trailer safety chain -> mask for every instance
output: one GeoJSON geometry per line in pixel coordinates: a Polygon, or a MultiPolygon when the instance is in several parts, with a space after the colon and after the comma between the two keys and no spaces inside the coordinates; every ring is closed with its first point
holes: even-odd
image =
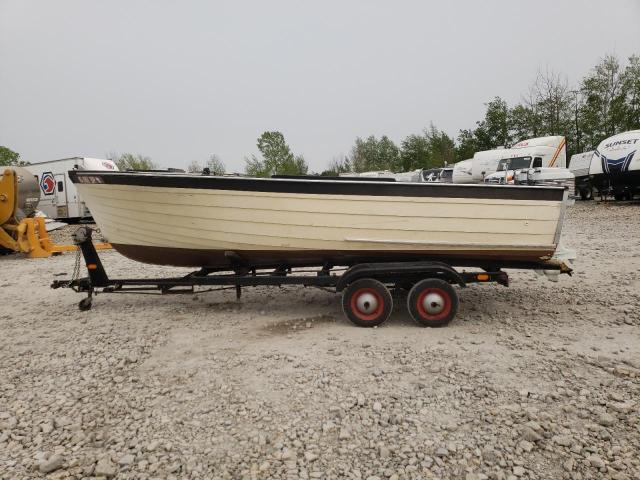
{"type": "Polygon", "coordinates": [[[76,252],[74,268],[72,276],[67,285],[67,287],[72,287],[74,282],[79,278],[82,253],[80,248],[78,248],[76,252]]]}

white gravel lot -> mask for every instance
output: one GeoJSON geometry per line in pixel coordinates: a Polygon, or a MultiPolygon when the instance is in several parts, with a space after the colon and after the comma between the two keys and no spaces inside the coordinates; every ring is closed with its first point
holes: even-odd
{"type": "MultiPolygon", "coordinates": [[[[565,228],[565,242],[579,252],[574,277],[563,276],[556,285],[528,272],[511,272],[511,288],[479,284],[462,290],[459,316],[445,329],[424,329],[413,324],[403,306],[379,329],[361,329],[350,324],[342,315],[339,295],[301,287],[245,289],[239,303],[233,290],[181,296],[98,295],[90,312],[80,312],[75,305],[83,297],[69,290],[50,290],[49,283],[73,271],[74,254],[33,261],[14,255],[0,257],[0,381],[0,479],[43,478],[238,478],[469,479],[640,479],[640,204],[587,202],[571,206],[565,228]]],[[[177,270],[141,265],[110,251],[100,255],[112,276],[162,276],[177,270]]]]}

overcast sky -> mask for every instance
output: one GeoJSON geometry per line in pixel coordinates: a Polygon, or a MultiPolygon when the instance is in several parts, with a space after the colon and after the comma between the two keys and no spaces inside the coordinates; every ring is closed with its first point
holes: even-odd
{"type": "Polygon", "coordinates": [[[265,130],[281,130],[295,154],[303,154],[313,170],[321,170],[335,156],[348,153],[356,137],[387,134],[395,141],[422,130],[431,121],[454,137],[460,129],[472,127],[484,112],[484,103],[499,94],[510,103],[518,102],[540,68],[563,72],[571,83],[580,79],[604,54],[613,53],[623,59],[640,51],[640,0],[594,1],[577,0],[477,1],[258,1],[60,0],[54,1],[0,0],[0,143],[19,152],[24,160],[35,162],[71,156],[103,157],[110,151],[146,154],[162,166],[184,167],[192,160],[205,161],[212,152],[220,155],[229,170],[243,170],[244,157],[257,152],[256,139],[265,130]]]}

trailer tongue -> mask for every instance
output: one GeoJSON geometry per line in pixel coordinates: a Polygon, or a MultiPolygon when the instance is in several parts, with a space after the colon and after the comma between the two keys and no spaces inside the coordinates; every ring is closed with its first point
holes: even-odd
{"type": "Polygon", "coordinates": [[[572,270],[563,261],[549,260],[544,263],[502,262],[498,264],[488,265],[481,271],[472,272],[458,271],[446,262],[434,261],[360,263],[347,268],[337,268],[328,264],[313,270],[293,270],[285,265],[271,270],[258,269],[243,262],[242,257],[235,252],[226,252],[234,273],[215,273],[210,269],[202,268],[182,277],[113,279],[108,276],[92,242],[92,230],[88,227],[81,227],[74,233],[74,241],[80,247],[72,280],[54,280],[52,288],[70,288],[77,292],[87,293],[87,297],[80,301],[79,308],[84,311],[91,309],[94,293],[148,293],[167,294],[196,293],[233,288],[240,299],[242,287],[296,285],[331,289],[342,294],[342,304],[345,315],[356,325],[366,327],[377,326],[387,320],[393,309],[393,299],[389,287],[408,290],[407,308],[412,318],[422,326],[439,327],[447,324],[455,317],[458,307],[458,296],[453,286],[465,287],[471,283],[497,283],[508,287],[509,282],[508,275],[501,268],[531,269],[570,274],[572,270]],[[81,256],[84,258],[89,277],[79,278],[81,256]],[[196,287],[207,287],[197,291],[196,287]]]}

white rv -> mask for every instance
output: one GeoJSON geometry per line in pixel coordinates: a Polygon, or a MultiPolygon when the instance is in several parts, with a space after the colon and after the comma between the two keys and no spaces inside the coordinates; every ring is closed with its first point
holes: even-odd
{"type": "Polygon", "coordinates": [[[589,174],[590,167],[593,157],[594,151],[589,151],[572,155],[569,164],[569,169],[575,176],[575,186],[576,194],[580,196],[582,200],[589,200],[593,198],[593,191],[589,174]]]}
{"type": "Polygon", "coordinates": [[[418,169],[412,171],[396,173],[397,174],[390,174],[388,178],[394,178],[398,182],[422,182],[422,170],[418,169]]]}
{"type": "Polygon", "coordinates": [[[601,195],[611,193],[616,200],[632,199],[634,195],[640,194],[640,130],[633,130],[610,137],[602,141],[594,152],[590,165],[589,174],[591,185],[597,189],[601,195]]]}
{"type": "Polygon", "coordinates": [[[339,174],[340,177],[350,177],[373,178],[394,180],[397,182],[422,183],[440,182],[445,183],[451,183],[451,179],[453,171],[453,167],[440,167],[429,169],[418,169],[406,172],[394,173],[388,170],[363,172],[359,173],[352,172],[342,173],[339,174]]]}
{"type": "Polygon", "coordinates": [[[472,169],[473,159],[467,159],[458,162],[454,164],[452,175],[452,183],[457,184],[463,184],[474,183],[472,180],[472,169]]]}
{"type": "Polygon", "coordinates": [[[435,183],[451,183],[453,167],[437,167],[437,168],[425,169],[418,169],[410,172],[406,172],[395,174],[394,178],[399,182],[435,183]]]}
{"type": "Polygon", "coordinates": [[[564,136],[550,136],[524,140],[514,145],[508,149],[500,148],[493,150],[476,152],[472,160],[470,183],[482,183],[487,176],[497,171],[501,160],[506,162],[508,160],[510,169],[515,170],[527,168],[557,167],[566,168],[566,141],[564,136]]]}
{"type": "Polygon", "coordinates": [[[43,211],[49,218],[68,220],[76,220],[92,216],[86,205],[79,195],[74,185],[70,180],[68,174],[69,170],[104,170],[113,171],[119,169],[112,160],[81,157],[68,158],[32,164],[26,167],[37,179],[40,189],[40,195],[39,210],[43,211]]]}
{"type": "Polygon", "coordinates": [[[342,177],[354,177],[377,178],[386,178],[390,179],[394,178],[394,173],[388,170],[382,170],[378,171],[370,171],[357,173],[353,172],[340,173],[339,176],[342,177]]]}

